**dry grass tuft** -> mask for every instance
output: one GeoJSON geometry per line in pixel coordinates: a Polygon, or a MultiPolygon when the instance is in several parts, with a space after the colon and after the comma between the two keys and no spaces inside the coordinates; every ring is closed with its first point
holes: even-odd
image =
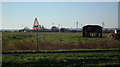
{"type": "Polygon", "coordinates": [[[23,41],[25,42],[22,41],[16,42],[12,45],[3,45],[3,51],[6,50],[34,50],[35,48],[34,41],[30,40],[32,41],[23,41]]]}
{"type": "Polygon", "coordinates": [[[120,39],[120,33],[115,33],[117,34],[114,33],[109,34],[107,37],[109,40],[116,40],[120,39]]]}

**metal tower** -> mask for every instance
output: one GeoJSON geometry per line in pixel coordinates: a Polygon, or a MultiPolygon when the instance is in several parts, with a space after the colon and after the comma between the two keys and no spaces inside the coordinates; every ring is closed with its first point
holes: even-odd
{"type": "Polygon", "coordinates": [[[78,31],[78,22],[76,22],[76,28],[78,31]]]}

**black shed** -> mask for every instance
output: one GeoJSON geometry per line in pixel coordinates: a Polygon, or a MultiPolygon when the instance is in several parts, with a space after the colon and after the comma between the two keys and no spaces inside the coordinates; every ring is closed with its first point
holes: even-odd
{"type": "Polygon", "coordinates": [[[102,37],[102,27],[98,25],[87,25],[83,27],[83,37],[102,37]]]}

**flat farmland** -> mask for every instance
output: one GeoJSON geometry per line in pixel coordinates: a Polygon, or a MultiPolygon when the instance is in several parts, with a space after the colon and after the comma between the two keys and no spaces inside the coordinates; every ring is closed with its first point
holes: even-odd
{"type": "Polygon", "coordinates": [[[43,54],[27,55],[16,55],[12,56],[10,55],[5,55],[4,54],[2,63],[3,67],[22,67],[20,66],[25,67],[119,67],[120,65],[120,57],[119,59],[120,55],[120,54],[116,53],[92,53],[82,54],[78,53],[76,54],[72,53],[70,54],[43,54]]]}
{"type": "MultiPolygon", "coordinates": [[[[68,49],[104,49],[119,48],[120,42],[120,40],[108,40],[107,37],[108,34],[103,34],[103,38],[84,38],[82,37],[82,33],[65,33],[53,32],[55,33],[51,32],[50,33],[44,32],[39,32],[38,37],[38,49],[41,50],[53,50],[68,49]]],[[[10,50],[35,50],[36,48],[35,43],[36,45],[36,41],[35,32],[5,32],[3,33],[2,34],[2,45],[3,51],[10,50]]]]}
{"type": "Polygon", "coordinates": [[[36,51],[36,46],[35,45],[36,44],[36,37],[35,37],[35,33],[34,32],[4,32],[4,33],[2,33],[2,51],[3,51],[3,53],[6,53],[6,55],[3,54],[3,56],[2,56],[2,67],[119,67],[120,66],[120,54],[117,52],[104,53],[104,52],[101,53],[98,53],[97,51],[119,51],[118,48],[120,48],[119,45],[120,45],[120,41],[119,40],[108,40],[107,37],[108,34],[103,34],[103,38],[84,38],[82,37],[82,33],[57,33],[57,32],[55,33],[55,32],[53,33],[52,31],[51,33],[45,33],[45,32],[43,32],[41,33],[40,31],[38,35],[38,45],[39,47],[38,48],[39,50],[36,51]],[[80,51],[83,52],[83,53],[72,53],[72,52],[77,52],[77,51],[80,51]],[[36,53],[36,52],[39,52],[38,54],[29,54],[29,53],[36,53]],[[65,53],[65,52],[71,52],[71,53],[65,53]],[[11,52],[13,55],[9,55],[11,52]],[[21,53],[24,53],[23,55],[20,55],[21,53]],[[84,53],[84,52],[88,52],[88,53],[84,53]],[[94,52],[94,53],[90,53],[90,52],[94,52]],[[40,52],[43,52],[43,53],[40,53],[40,52]],[[28,54],[25,54],[25,53],[28,53],[28,54]]]}

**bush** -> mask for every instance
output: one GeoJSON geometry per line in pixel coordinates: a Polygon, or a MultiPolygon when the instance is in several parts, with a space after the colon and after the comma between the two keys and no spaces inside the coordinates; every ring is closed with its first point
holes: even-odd
{"type": "Polygon", "coordinates": [[[112,33],[110,34],[106,37],[110,40],[115,40],[120,39],[120,33],[112,33]]]}

